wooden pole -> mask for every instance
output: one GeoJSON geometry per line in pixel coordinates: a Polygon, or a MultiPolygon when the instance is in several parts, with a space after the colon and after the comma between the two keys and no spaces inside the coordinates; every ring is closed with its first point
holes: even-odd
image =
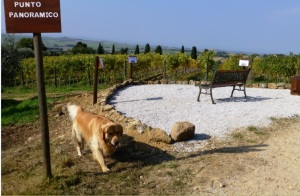
{"type": "Polygon", "coordinates": [[[130,63],[130,68],[129,79],[133,79],[133,65],[134,64],[130,63]]]}
{"type": "Polygon", "coordinates": [[[56,67],[55,64],[53,68],[54,72],[54,82],[56,89],[58,86],[57,79],[56,68],[56,67]]]}
{"type": "Polygon", "coordinates": [[[97,93],[98,89],[97,91],[98,83],[98,72],[99,62],[99,58],[97,55],[95,64],[94,77],[94,84],[93,99],[93,105],[97,103],[97,93]]]}
{"type": "Polygon", "coordinates": [[[125,59],[123,65],[124,73],[123,71],[124,75],[124,82],[126,79],[126,73],[127,75],[126,70],[126,61],[125,59]]]}
{"type": "Polygon", "coordinates": [[[208,66],[209,56],[206,61],[206,83],[208,80],[208,66]]]}
{"type": "Polygon", "coordinates": [[[166,60],[165,58],[163,65],[163,78],[165,81],[166,77],[166,60]]]}
{"type": "Polygon", "coordinates": [[[44,78],[43,58],[42,53],[42,42],[41,33],[33,33],[33,40],[35,57],[36,69],[37,84],[38,94],[39,107],[40,119],[41,126],[42,144],[43,149],[44,161],[43,160],[46,170],[46,177],[50,178],[52,177],[51,168],[50,152],[49,135],[48,120],[47,111],[46,96],[44,78]]]}

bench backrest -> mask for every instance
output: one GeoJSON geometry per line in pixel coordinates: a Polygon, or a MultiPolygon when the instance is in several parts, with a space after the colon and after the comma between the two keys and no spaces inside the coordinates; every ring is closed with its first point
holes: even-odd
{"type": "Polygon", "coordinates": [[[217,70],[214,75],[212,80],[212,84],[237,83],[243,83],[245,84],[249,73],[250,71],[250,69],[246,69],[244,70],[217,70]]]}

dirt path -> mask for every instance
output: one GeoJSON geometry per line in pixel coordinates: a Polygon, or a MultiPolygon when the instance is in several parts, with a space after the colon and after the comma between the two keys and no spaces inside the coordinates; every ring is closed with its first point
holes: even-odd
{"type": "MultiPolygon", "coordinates": [[[[245,153],[240,153],[218,154],[219,157],[215,159],[215,163],[220,162],[217,168],[218,172],[213,171],[209,171],[213,173],[218,173],[221,175],[216,175],[215,179],[211,178],[210,186],[204,188],[195,186],[193,193],[196,194],[203,192],[221,195],[300,195],[300,122],[299,119],[292,123],[283,121],[269,129],[274,131],[269,137],[269,139],[262,144],[251,146],[247,149],[245,153]]],[[[195,175],[198,176],[206,175],[210,172],[201,171],[195,175]]],[[[240,150],[243,148],[241,145],[240,150]]]]}
{"type": "MultiPolygon", "coordinates": [[[[296,123],[289,126],[291,127],[282,127],[282,132],[276,133],[266,142],[267,146],[261,151],[257,152],[253,152],[247,156],[254,158],[253,165],[249,162],[245,172],[240,173],[239,176],[235,176],[228,181],[229,193],[234,193],[237,191],[240,193],[246,193],[250,195],[256,194],[257,195],[263,194],[264,195],[300,195],[300,125],[299,121],[296,123]],[[259,160],[260,164],[255,166],[255,159],[259,160]]],[[[227,193],[227,190],[223,192],[227,193]]]]}
{"type": "Polygon", "coordinates": [[[81,105],[87,110],[98,112],[92,105],[92,94],[86,94],[72,96],[65,100],[52,106],[49,112],[50,122],[49,127],[50,131],[53,173],[56,177],[52,183],[46,185],[41,181],[43,170],[41,155],[40,129],[38,124],[6,127],[1,130],[2,148],[2,163],[1,167],[2,181],[1,190],[3,194],[79,194],[83,195],[92,194],[133,194],[156,195],[160,194],[183,195],[294,195],[300,195],[300,117],[276,120],[271,126],[250,131],[244,129],[238,130],[226,140],[220,140],[213,138],[208,139],[205,147],[197,152],[189,153],[181,153],[173,149],[174,146],[157,142],[151,143],[139,133],[125,133],[130,140],[125,141],[124,145],[114,157],[106,159],[112,172],[104,175],[100,172],[97,164],[92,158],[90,151],[86,150],[83,158],[79,159],[76,155],[75,149],[72,143],[70,129],[71,125],[67,114],[58,114],[55,106],[69,102],[81,105]]]}

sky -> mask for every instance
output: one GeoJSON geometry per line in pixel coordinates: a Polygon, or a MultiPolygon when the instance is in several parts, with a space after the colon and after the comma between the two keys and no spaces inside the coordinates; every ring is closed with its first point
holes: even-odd
{"type": "MultiPolygon", "coordinates": [[[[300,53],[300,0],[90,0],[86,1],[82,0],[60,0],[62,31],[61,33],[43,33],[42,36],[64,36],[78,38],[86,38],[99,41],[110,41],[143,45],[149,43],[151,47],[159,45],[173,47],[182,47],[189,48],[196,46],[198,51],[205,49],[248,52],[257,53],[279,53],[288,54],[292,51],[295,55],[300,53]]],[[[1,2],[1,32],[5,33],[5,24],[3,6],[3,0],[1,2]]]]}

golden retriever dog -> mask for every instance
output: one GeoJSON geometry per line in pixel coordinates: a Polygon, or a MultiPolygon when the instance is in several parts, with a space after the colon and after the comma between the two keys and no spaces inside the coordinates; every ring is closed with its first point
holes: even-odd
{"type": "Polygon", "coordinates": [[[82,106],[72,105],[70,103],[66,105],[69,112],[70,118],[73,123],[72,126],[72,136],[76,144],[76,148],[78,153],[78,156],[82,156],[81,150],[84,148],[84,144],[87,143],[90,147],[92,151],[94,159],[99,163],[101,167],[103,172],[109,172],[110,170],[105,163],[104,157],[112,155],[120,145],[122,140],[123,130],[122,126],[113,122],[109,119],[103,116],[88,112],[83,111],[82,106]]]}

